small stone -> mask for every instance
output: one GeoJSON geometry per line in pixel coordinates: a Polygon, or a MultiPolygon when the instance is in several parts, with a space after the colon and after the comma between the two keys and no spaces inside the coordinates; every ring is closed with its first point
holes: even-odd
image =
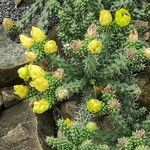
{"type": "Polygon", "coordinates": [[[2,91],[1,91],[4,103],[4,107],[7,108],[8,108],[18,103],[18,101],[19,103],[21,99],[16,95],[15,96],[14,91],[12,87],[7,88],[9,87],[2,89],[2,91]]]}
{"type": "Polygon", "coordinates": [[[46,141],[45,143],[46,136],[53,136],[56,134],[55,131],[55,123],[53,119],[51,111],[46,112],[41,115],[35,115],[32,111],[30,107],[28,105],[30,104],[26,101],[22,101],[22,102],[2,112],[2,114],[0,118],[0,150],[53,150],[52,148],[47,146],[46,141]]]}
{"type": "Polygon", "coordinates": [[[148,106],[149,108],[150,102],[150,95],[149,97],[150,89],[150,67],[146,67],[144,71],[140,73],[136,76],[136,82],[139,87],[141,90],[141,94],[139,98],[139,101],[146,106],[148,106]]]}
{"type": "Polygon", "coordinates": [[[22,141],[27,139],[28,137],[29,139],[29,135],[28,130],[24,127],[23,126],[23,125],[19,123],[18,125],[7,133],[8,134],[3,137],[2,138],[5,143],[14,144],[22,141]]]}
{"type": "Polygon", "coordinates": [[[78,113],[79,108],[78,107],[76,102],[74,101],[69,101],[63,104],[61,104],[60,113],[62,118],[70,118],[75,119],[78,113]]]}
{"type": "Polygon", "coordinates": [[[19,80],[17,79],[19,79],[17,71],[21,66],[26,64],[27,63],[24,58],[24,50],[20,44],[13,43],[10,39],[8,39],[6,35],[4,30],[0,26],[0,78],[0,88],[3,87],[10,86],[18,80],[20,83],[21,79],[19,80]]]}

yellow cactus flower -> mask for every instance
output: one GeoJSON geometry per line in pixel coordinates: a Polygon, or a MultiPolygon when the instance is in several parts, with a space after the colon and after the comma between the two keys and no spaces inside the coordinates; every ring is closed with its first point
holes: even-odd
{"type": "Polygon", "coordinates": [[[14,91],[14,93],[19,96],[19,97],[24,98],[27,96],[28,92],[28,88],[26,86],[22,85],[15,85],[14,88],[15,93],[14,91]]]}
{"type": "Polygon", "coordinates": [[[74,125],[73,124],[74,121],[68,118],[67,117],[64,121],[64,124],[69,128],[70,128],[74,125]]]}
{"type": "Polygon", "coordinates": [[[144,50],[144,54],[146,58],[150,59],[150,48],[145,48],[144,50]]]}
{"type": "Polygon", "coordinates": [[[102,105],[101,101],[100,101],[96,99],[90,99],[86,104],[88,111],[92,113],[96,113],[100,111],[102,107],[102,105]]]}
{"type": "Polygon", "coordinates": [[[4,18],[2,24],[5,30],[7,30],[11,29],[14,25],[14,21],[10,18],[4,18]]]}
{"type": "Polygon", "coordinates": [[[99,19],[100,25],[105,26],[106,26],[110,25],[112,21],[112,17],[111,13],[107,10],[101,10],[100,13],[99,19]]]}
{"type": "Polygon", "coordinates": [[[51,108],[51,106],[49,102],[45,99],[41,99],[43,100],[35,101],[33,104],[33,112],[38,114],[42,114],[43,113],[49,109],[51,108]]]}
{"type": "Polygon", "coordinates": [[[30,85],[40,92],[43,92],[47,90],[49,86],[48,80],[44,79],[46,78],[41,77],[36,79],[35,80],[30,82],[30,85]]]}
{"type": "Polygon", "coordinates": [[[32,38],[33,36],[34,41],[39,42],[43,41],[46,37],[44,31],[39,28],[32,26],[31,33],[32,38]]]}
{"type": "Polygon", "coordinates": [[[26,81],[30,78],[29,71],[27,66],[23,66],[25,67],[22,67],[18,69],[18,73],[20,78],[25,80],[26,81]]]}
{"type": "Polygon", "coordinates": [[[29,73],[32,79],[34,80],[41,77],[45,77],[45,72],[40,66],[29,64],[28,67],[29,73]]]}
{"type": "Polygon", "coordinates": [[[44,50],[46,54],[51,54],[57,52],[58,48],[58,47],[55,41],[53,40],[51,40],[47,42],[44,46],[44,50]]]}
{"type": "Polygon", "coordinates": [[[32,45],[34,41],[33,40],[33,39],[21,34],[19,37],[20,39],[20,41],[22,45],[25,49],[27,49],[31,48],[32,45]]]}
{"type": "Polygon", "coordinates": [[[131,16],[129,12],[127,12],[129,11],[123,8],[122,8],[118,10],[117,10],[115,14],[115,20],[116,24],[120,26],[120,27],[124,27],[128,25],[129,24],[131,20],[131,16]]]}
{"type": "Polygon", "coordinates": [[[33,52],[30,52],[26,51],[25,54],[25,58],[27,62],[34,62],[36,60],[37,56],[37,54],[33,52]]]}
{"type": "Polygon", "coordinates": [[[95,122],[88,122],[86,125],[86,127],[87,131],[92,132],[96,131],[97,130],[97,126],[95,122]]]}
{"type": "Polygon", "coordinates": [[[89,51],[94,54],[98,54],[101,53],[102,49],[102,42],[99,40],[95,40],[97,39],[93,40],[89,43],[88,48],[89,51]]]}

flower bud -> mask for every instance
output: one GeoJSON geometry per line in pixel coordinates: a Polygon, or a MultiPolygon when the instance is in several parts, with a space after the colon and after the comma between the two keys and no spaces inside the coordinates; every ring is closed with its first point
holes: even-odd
{"type": "Polygon", "coordinates": [[[14,93],[19,96],[19,97],[24,98],[27,96],[28,92],[28,88],[26,86],[22,85],[15,85],[14,88],[15,93],[14,91],[14,93]]]}
{"type": "Polygon", "coordinates": [[[117,10],[115,14],[115,20],[116,24],[120,26],[120,27],[124,27],[128,25],[129,24],[131,20],[131,16],[129,12],[127,12],[129,11],[123,8],[122,8],[118,10],[117,10]]]}
{"type": "Polygon", "coordinates": [[[92,122],[88,122],[86,125],[86,127],[87,131],[92,132],[96,131],[97,130],[97,126],[96,123],[92,122]]]}
{"type": "Polygon", "coordinates": [[[27,49],[31,48],[32,45],[34,41],[33,40],[33,39],[21,34],[19,37],[20,37],[20,41],[22,45],[25,49],[27,49]]]}
{"type": "Polygon", "coordinates": [[[108,108],[110,108],[112,110],[119,110],[121,106],[121,105],[118,100],[114,99],[115,100],[108,101],[108,108]]]}
{"type": "Polygon", "coordinates": [[[150,48],[145,48],[144,50],[144,54],[146,58],[150,59],[150,48]]]}
{"type": "Polygon", "coordinates": [[[29,73],[32,79],[34,80],[41,77],[45,77],[45,72],[40,66],[29,64],[28,67],[29,73]]]}
{"type": "Polygon", "coordinates": [[[39,42],[44,41],[46,37],[44,31],[39,28],[32,26],[31,33],[31,35],[34,40],[34,41],[39,42]]]}
{"type": "Polygon", "coordinates": [[[7,30],[11,29],[14,25],[14,21],[10,18],[4,18],[2,24],[5,30],[7,30]]]}
{"type": "Polygon", "coordinates": [[[96,99],[89,99],[91,100],[87,101],[86,106],[88,111],[92,113],[96,113],[100,111],[102,107],[102,102],[96,99]]]}
{"type": "Polygon", "coordinates": [[[54,73],[54,77],[59,80],[61,80],[64,76],[64,70],[62,68],[58,68],[54,73]]]}
{"type": "Polygon", "coordinates": [[[97,34],[97,28],[96,24],[92,23],[92,25],[88,28],[87,33],[88,37],[89,36],[95,37],[97,34]]]}
{"type": "Polygon", "coordinates": [[[42,77],[36,79],[35,80],[30,82],[31,87],[36,87],[34,88],[40,92],[43,92],[47,90],[49,87],[49,85],[48,80],[47,80],[42,77]]]}
{"type": "Polygon", "coordinates": [[[64,124],[69,128],[71,128],[73,125],[74,121],[68,118],[67,117],[64,121],[64,124]]]}
{"type": "Polygon", "coordinates": [[[74,50],[78,50],[76,51],[80,50],[81,46],[82,48],[82,43],[84,43],[80,40],[74,40],[70,43],[69,47],[74,50]]]}
{"type": "Polygon", "coordinates": [[[69,91],[66,89],[59,89],[56,91],[56,95],[59,101],[61,101],[69,97],[69,91]]]}
{"type": "Polygon", "coordinates": [[[22,67],[18,69],[18,73],[20,78],[25,80],[26,81],[30,78],[29,71],[28,72],[28,68],[29,67],[26,66],[22,67]]]}
{"type": "Polygon", "coordinates": [[[129,41],[134,43],[138,41],[138,33],[136,29],[132,29],[134,30],[130,31],[129,37],[129,41]]]}
{"type": "Polygon", "coordinates": [[[44,46],[44,50],[46,54],[49,54],[56,53],[58,49],[58,47],[55,41],[53,40],[51,40],[47,42],[44,46]]]}
{"type": "Polygon", "coordinates": [[[43,113],[49,109],[51,108],[51,106],[49,102],[45,99],[41,99],[43,100],[35,101],[33,104],[33,112],[38,114],[42,114],[43,113]]]}
{"type": "Polygon", "coordinates": [[[110,84],[109,84],[104,88],[103,92],[106,93],[112,93],[113,91],[113,86],[110,84]]]}
{"type": "Polygon", "coordinates": [[[101,10],[100,13],[99,21],[102,26],[106,26],[110,25],[112,21],[112,17],[111,13],[107,10],[101,10]]]}
{"type": "Polygon", "coordinates": [[[97,39],[93,40],[88,44],[88,48],[89,52],[91,52],[93,54],[97,54],[101,53],[102,49],[102,44],[100,40],[95,40],[97,39]]]}
{"type": "Polygon", "coordinates": [[[37,56],[34,52],[30,52],[26,51],[25,54],[25,58],[27,62],[34,62],[36,60],[37,56]]]}
{"type": "Polygon", "coordinates": [[[94,93],[99,94],[102,92],[103,88],[101,85],[101,87],[94,85],[93,87],[94,93]]]}

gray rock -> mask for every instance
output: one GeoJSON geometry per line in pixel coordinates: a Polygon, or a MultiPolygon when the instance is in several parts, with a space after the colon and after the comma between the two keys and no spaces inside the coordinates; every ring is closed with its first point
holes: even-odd
{"type": "Polygon", "coordinates": [[[72,119],[76,118],[77,114],[78,114],[79,108],[77,105],[77,102],[75,101],[69,101],[67,102],[66,102],[62,104],[61,103],[61,107],[59,109],[60,116],[63,118],[72,118],[72,119]]]}
{"type": "Polygon", "coordinates": [[[8,87],[1,90],[1,91],[3,99],[5,109],[6,108],[8,108],[16,104],[21,101],[21,98],[20,98],[16,95],[14,93],[13,87],[8,87]]]}
{"type": "Polygon", "coordinates": [[[18,143],[29,138],[29,134],[27,129],[24,127],[23,128],[23,124],[19,123],[18,125],[7,133],[7,135],[6,135],[1,138],[5,143],[12,144],[18,143]]]}
{"type": "Polygon", "coordinates": [[[6,37],[5,32],[5,30],[4,32],[1,26],[0,29],[0,61],[0,87],[8,86],[10,82],[11,84],[16,78],[17,80],[18,76],[17,71],[19,67],[25,64],[26,64],[26,62],[24,58],[24,50],[20,44],[13,43],[11,40],[6,37]]]}
{"type": "Polygon", "coordinates": [[[141,94],[139,98],[140,102],[145,105],[149,107],[150,105],[150,95],[149,97],[150,93],[150,67],[146,67],[145,70],[136,76],[136,81],[141,90],[141,94]]]}
{"type": "Polygon", "coordinates": [[[35,115],[32,111],[27,101],[24,101],[2,112],[2,114],[0,120],[0,150],[48,150],[52,150],[51,148],[46,145],[45,140],[46,136],[51,135],[49,136],[54,136],[55,132],[55,125],[54,121],[52,117],[51,111],[47,111],[47,112],[41,115],[35,115]]]}

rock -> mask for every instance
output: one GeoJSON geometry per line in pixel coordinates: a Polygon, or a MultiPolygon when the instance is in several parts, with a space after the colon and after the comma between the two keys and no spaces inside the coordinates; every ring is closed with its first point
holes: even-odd
{"type": "Polygon", "coordinates": [[[24,101],[2,112],[2,115],[0,119],[0,150],[10,150],[8,149],[15,150],[52,150],[51,148],[46,145],[45,140],[46,136],[54,136],[55,134],[55,123],[52,117],[51,111],[47,111],[47,112],[41,115],[35,115],[32,111],[27,101],[24,101]]]}
{"type": "Polygon", "coordinates": [[[7,133],[7,135],[6,135],[1,138],[4,142],[5,140],[5,143],[13,144],[18,143],[22,141],[27,139],[28,137],[29,139],[29,134],[27,129],[22,125],[24,124],[19,123],[18,125],[7,133]]]}
{"type": "Polygon", "coordinates": [[[21,97],[20,99],[16,94],[15,96],[14,91],[12,87],[7,88],[9,87],[2,89],[2,91],[1,91],[3,99],[5,109],[6,108],[8,108],[16,104],[21,101],[21,97]]]}
{"type": "Polygon", "coordinates": [[[150,104],[150,95],[149,97],[150,93],[150,67],[146,67],[144,71],[145,72],[142,72],[136,76],[136,81],[141,90],[142,91],[140,96],[139,99],[141,103],[147,106],[149,106],[150,104]]]}
{"type": "MultiPolygon", "coordinates": [[[[0,61],[0,77],[1,75],[0,82],[0,87],[3,87],[11,85],[15,80],[19,78],[17,72],[18,68],[22,67],[21,66],[26,64],[26,62],[24,58],[24,50],[20,44],[13,43],[11,40],[6,37],[5,32],[5,30],[4,32],[1,26],[0,28],[0,61]]],[[[21,82],[20,79],[19,82],[21,82]]]]}
{"type": "Polygon", "coordinates": [[[76,118],[77,114],[79,110],[79,106],[78,108],[77,103],[76,101],[70,101],[66,102],[62,104],[61,105],[59,109],[59,112],[62,118],[72,118],[72,119],[76,118]]]}

